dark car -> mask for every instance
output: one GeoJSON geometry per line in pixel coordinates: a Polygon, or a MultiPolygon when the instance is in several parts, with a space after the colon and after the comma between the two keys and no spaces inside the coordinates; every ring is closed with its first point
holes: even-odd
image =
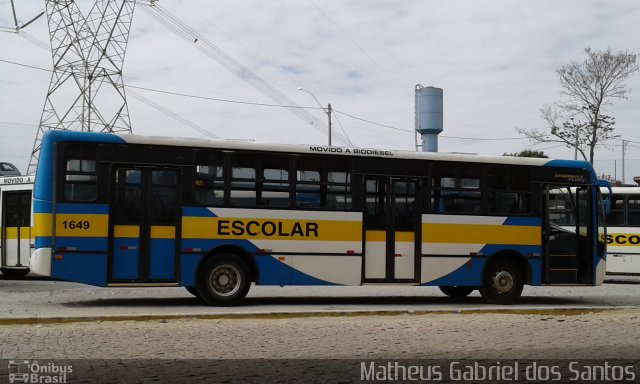
{"type": "Polygon", "coordinates": [[[21,174],[19,170],[13,164],[5,162],[0,162],[0,176],[20,176],[21,174]]]}

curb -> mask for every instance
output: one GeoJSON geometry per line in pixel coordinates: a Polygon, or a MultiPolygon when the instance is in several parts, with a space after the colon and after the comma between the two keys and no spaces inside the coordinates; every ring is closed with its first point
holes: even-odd
{"type": "Polygon", "coordinates": [[[207,314],[161,314],[115,315],[52,317],[34,317],[0,318],[0,325],[22,325],[55,324],[86,322],[123,321],[143,321],[182,320],[186,319],[207,320],[254,319],[276,319],[299,318],[328,317],[352,317],[413,315],[417,316],[436,315],[449,315],[456,314],[469,315],[498,314],[523,315],[574,316],[599,313],[624,311],[631,309],[640,309],[636,307],[585,307],[583,308],[543,308],[521,309],[498,309],[494,308],[484,309],[432,310],[379,310],[343,311],[289,312],[241,313],[207,314]]]}

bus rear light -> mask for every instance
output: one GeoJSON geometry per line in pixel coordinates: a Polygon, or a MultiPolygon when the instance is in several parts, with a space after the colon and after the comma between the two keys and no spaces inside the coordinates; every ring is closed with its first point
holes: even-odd
{"type": "Polygon", "coordinates": [[[55,256],[54,254],[54,259],[57,260],[61,260],[63,259],[63,255],[57,254],[55,256]]]}
{"type": "Polygon", "coordinates": [[[353,250],[347,250],[346,253],[348,255],[354,255],[355,253],[355,251],[353,250]]]}

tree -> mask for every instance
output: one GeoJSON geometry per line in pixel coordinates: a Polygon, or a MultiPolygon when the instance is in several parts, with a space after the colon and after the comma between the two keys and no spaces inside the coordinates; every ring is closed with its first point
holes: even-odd
{"type": "Polygon", "coordinates": [[[605,108],[611,105],[615,99],[626,99],[630,89],[626,87],[625,82],[630,76],[639,70],[637,62],[639,55],[621,51],[614,53],[609,48],[605,51],[595,51],[590,48],[585,49],[586,58],[581,63],[573,61],[556,70],[562,89],[563,100],[544,105],[540,110],[545,124],[550,130],[550,136],[542,131],[534,129],[529,130],[516,128],[519,133],[538,143],[562,143],[573,149],[584,158],[593,164],[595,147],[602,142],[618,137],[614,132],[615,119],[605,114],[605,108]]]}
{"type": "Polygon", "coordinates": [[[525,150],[515,153],[504,153],[503,156],[521,157],[540,158],[547,158],[549,157],[543,153],[545,152],[541,151],[533,150],[529,149],[525,149],[525,150]]]}

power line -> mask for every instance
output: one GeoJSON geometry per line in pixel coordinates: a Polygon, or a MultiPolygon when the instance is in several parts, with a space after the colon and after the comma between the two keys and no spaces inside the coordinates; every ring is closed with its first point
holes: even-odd
{"type": "MultiPolygon", "coordinates": [[[[169,91],[139,86],[125,85],[125,88],[139,89],[140,90],[177,96],[210,101],[247,105],[268,107],[281,108],[295,108],[319,110],[323,108],[311,106],[289,105],[272,104],[244,101],[210,97],[198,95],[194,95],[181,92],[169,91]]],[[[406,133],[413,133],[416,131],[409,129],[405,129],[385,124],[380,123],[356,116],[333,108],[334,115],[340,114],[353,119],[377,126],[406,133]]],[[[482,141],[502,141],[529,140],[526,138],[519,137],[501,138],[483,138],[455,136],[439,135],[440,138],[459,140],[482,141]]],[[[50,70],[7,60],[0,59],[0,61],[15,65],[21,66],[34,69],[51,72],[50,70]]],[[[339,120],[337,120],[346,137],[346,132],[339,120]]],[[[564,146],[564,144],[551,147],[545,149],[557,148],[556,147],[564,146]]],[[[640,143],[640,142],[628,141],[635,143],[640,143]]]]}
{"type": "Polygon", "coordinates": [[[353,44],[372,62],[394,82],[398,87],[404,91],[406,90],[391,74],[370,55],[353,39],[326,13],[312,0],[309,0],[313,5],[326,19],[330,21],[333,26],[345,37],[353,44]]]}
{"type": "Polygon", "coordinates": [[[15,65],[32,69],[34,69],[48,72],[52,72],[52,70],[34,66],[11,61],[10,60],[0,59],[0,62],[4,62],[6,63],[15,65]]]}
{"type": "MultiPolygon", "coordinates": [[[[276,89],[249,69],[238,62],[225,52],[211,42],[204,36],[197,32],[161,6],[156,2],[151,2],[149,7],[140,7],[143,11],[166,28],[199,50],[210,58],[269,98],[276,103],[281,105],[298,117],[309,123],[315,128],[327,134],[328,132],[328,126],[321,120],[303,108],[298,108],[296,103],[281,92],[276,89]]],[[[337,131],[334,136],[339,141],[345,144],[353,145],[348,138],[337,131]]]]}
{"type": "Polygon", "coordinates": [[[184,97],[205,100],[239,104],[259,106],[269,107],[286,108],[292,108],[315,109],[322,109],[318,107],[308,107],[296,105],[287,105],[273,104],[253,102],[234,100],[218,98],[202,96],[188,94],[179,92],[167,91],[149,88],[138,86],[127,85],[124,87],[143,90],[153,92],[171,95],[184,97]]]}

